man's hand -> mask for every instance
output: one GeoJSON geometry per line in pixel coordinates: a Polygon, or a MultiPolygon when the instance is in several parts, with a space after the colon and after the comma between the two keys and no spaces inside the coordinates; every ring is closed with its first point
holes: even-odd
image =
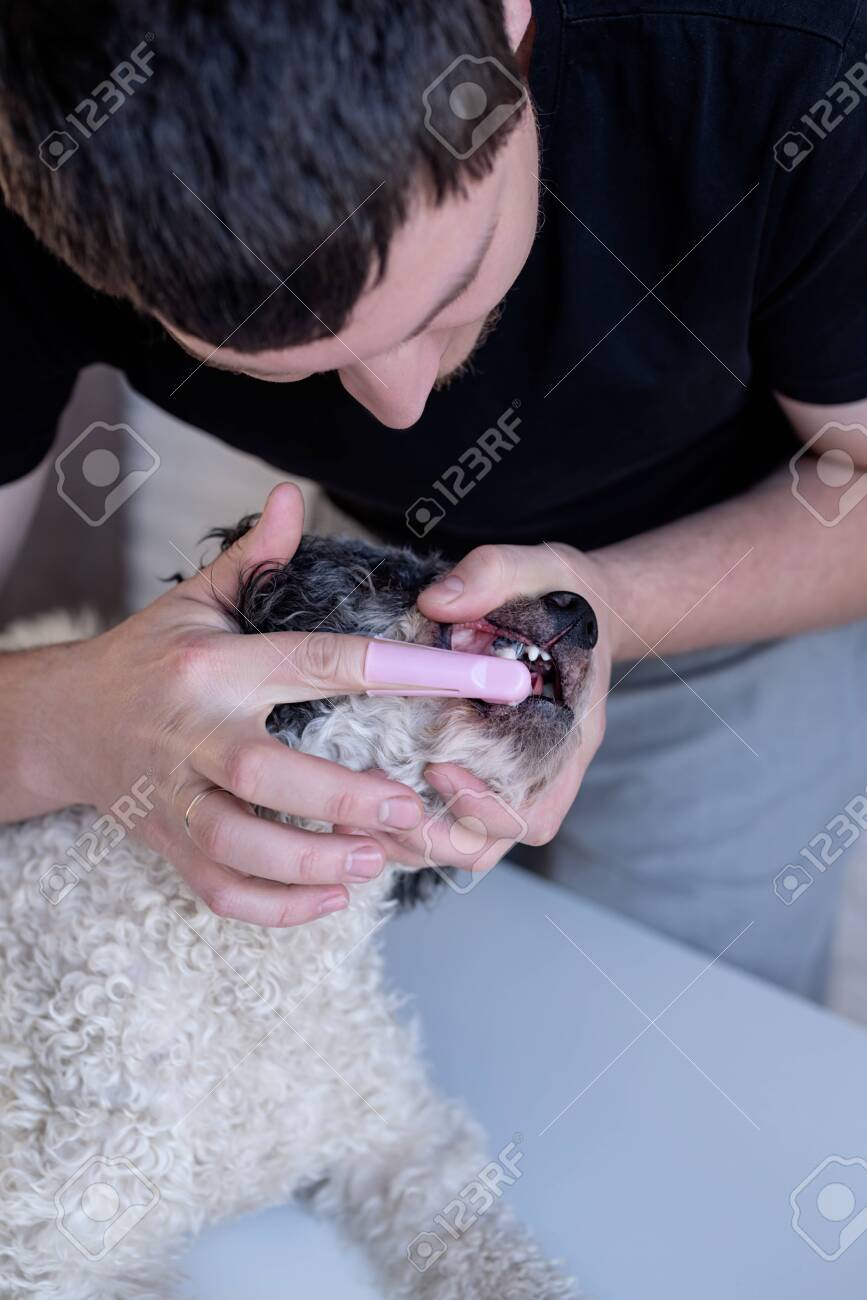
{"type": "Polygon", "coordinates": [[[459,836],[460,862],[480,871],[491,867],[516,843],[516,826],[520,820],[528,827],[519,837],[526,844],[541,845],[552,840],[575,798],[586,771],[601,742],[605,725],[605,703],[609,687],[613,651],[605,569],[596,560],[563,545],[529,547],[488,545],[470,552],[446,577],[420,595],[419,608],[429,618],[446,623],[468,621],[483,616],[515,596],[540,596],[556,590],[571,590],[585,596],[593,606],[599,624],[599,640],[593,652],[593,667],[589,690],[580,700],[574,733],[566,740],[563,767],[554,781],[532,804],[511,810],[492,797],[482,801],[474,797],[487,789],[482,781],[458,766],[447,764],[430,765],[425,778],[449,805],[448,814],[414,831],[377,837],[390,856],[409,866],[424,867],[431,859],[442,866],[455,864],[455,834],[459,836]],[[482,821],[485,834],[474,832],[482,821]]]}
{"type": "Polygon", "coordinates": [[[301,494],[290,484],[273,490],[259,523],[204,571],[182,583],[136,615],[93,640],[14,656],[26,664],[33,654],[41,656],[43,693],[32,689],[40,670],[28,669],[34,701],[31,728],[41,738],[17,767],[24,797],[5,799],[13,817],[79,802],[104,810],[148,776],[154,807],[135,827],[135,835],[170,861],[216,913],[264,925],[285,926],[304,922],[347,905],[346,882],[366,880],[381,873],[387,855],[373,833],[409,832],[423,821],[423,805],[414,791],[378,772],[353,773],[331,762],[289,750],[267,734],[264,722],[275,704],[365,691],[364,662],[367,639],[314,632],[240,636],[231,611],[242,574],[264,561],[287,561],[295,553],[304,524],[301,494]],[[330,823],[350,822],[364,831],[362,837],[311,832],[254,816],[250,804],[330,823]]]}

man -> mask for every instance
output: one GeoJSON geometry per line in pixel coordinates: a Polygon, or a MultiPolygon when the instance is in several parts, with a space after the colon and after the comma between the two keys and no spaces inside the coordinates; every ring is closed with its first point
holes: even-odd
{"type": "MultiPolygon", "coordinates": [[[[451,576],[422,595],[424,612],[445,622],[476,618],[513,594],[568,588],[588,594],[602,619],[596,692],[583,723],[581,759],[539,805],[519,810],[528,844],[550,841],[585,783],[552,857],[555,877],[727,958],[816,996],[822,993],[840,873],[834,855],[861,834],[867,763],[860,737],[867,588],[867,366],[867,16],[858,0],[713,0],[703,7],[624,0],[456,0],[275,5],[242,0],[151,7],[147,34],[134,7],[116,0],[91,19],[41,3],[12,7],[3,36],[0,126],[8,420],[1,505],[8,552],[22,533],[42,480],[57,418],[82,365],[106,360],[167,411],[287,470],[318,480],[341,508],[389,539],[436,544],[456,560],[451,576]],[[611,663],[618,664],[607,738],[597,759],[611,663]]],[[[9,655],[2,664],[2,814],[8,821],[80,800],[106,805],[147,769],[155,772],[158,804],[141,831],[217,910],[265,924],[291,924],[346,902],[342,882],[422,850],[419,803],[375,774],[349,775],[267,744],[260,726],[273,702],[303,688],[287,666],[277,670],[256,639],[231,637],[214,598],[251,562],[292,556],[301,524],[298,500],[287,487],[273,494],[259,526],[236,551],[109,634],[81,646],[9,655]],[[252,823],[245,800],[337,821],[340,831],[313,844],[297,830],[252,823]]],[[[321,694],[364,689],[361,647],[324,636],[285,647],[321,694]]],[[[429,778],[444,795],[475,789],[466,773],[440,769],[429,778]]],[[[490,842],[516,832],[491,815],[490,842]]]]}

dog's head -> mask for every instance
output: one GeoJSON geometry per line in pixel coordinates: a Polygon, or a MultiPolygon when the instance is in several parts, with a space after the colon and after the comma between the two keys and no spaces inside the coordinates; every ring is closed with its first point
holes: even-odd
{"type": "MultiPolygon", "coordinates": [[[[551,779],[578,738],[579,705],[590,675],[597,630],[595,615],[584,597],[565,591],[512,600],[472,623],[440,624],[425,618],[415,606],[420,592],[448,569],[437,555],[420,556],[407,549],[372,545],[364,541],[305,536],[289,565],[264,567],[246,576],[237,598],[238,623],[243,632],[318,631],[381,637],[468,652],[522,659],[532,674],[533,694],[517,706],[490,704],[479,700],[358,696],[277,706],[269,719],[269,730],[294,747],[335,757],[351,767],[377,766],[431,796],[420,775],[429,762],[455,762],[476,773],[512,802],[519,803],[551,779]]],[[[249,520],[218,534],[225,547],[248,529],[249,520]]]]}

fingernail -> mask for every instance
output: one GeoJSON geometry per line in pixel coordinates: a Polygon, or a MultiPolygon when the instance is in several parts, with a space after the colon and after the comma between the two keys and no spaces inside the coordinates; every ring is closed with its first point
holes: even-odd
{"type": "Polygon", "coordinates": [[[448,797],[455,792],[456,787],[450,778],[441,772],[436,772],[428,770],[423,773],[426,781],[439,793],[448,797]]]}
{"type": "Polygon", "coordinates": [[[448,603],[454,600],[464,592],[464,583],[459,577],[452,575],[438,581],[427,590],[433,593],[448,603]]]}
{"type": "Polygon", "coordinates": [[[379,820],[382,825],[395,829],[409,830],[417,826],[422,817],[417,805],[412,799],[404,797],[398,797],[383,802],[379,809],[379,820]]]}
{"type": "Polygon", "coordinates": [[[383,857],[381,852],[372,848],[363,848],[354,851],[348,855],[345,865],[345,876],[347,880],[359,883],[372,879],[381,873],[383,866],[383,857]]]}
{"type": "Polygon", "coordinates": [[[327,896],[318,907],[318,914],[322,916],[342,910],[347,907],[349,900],[344,893],[327,896]]]}

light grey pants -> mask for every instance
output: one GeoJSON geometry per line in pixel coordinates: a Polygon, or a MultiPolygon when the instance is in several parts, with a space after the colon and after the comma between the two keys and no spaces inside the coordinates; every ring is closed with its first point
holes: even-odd
{"type": "Polygon", "coordinates": [[[772,643],[669,657],[682,681],[654,656],[627,673],[628,665],[617,666],[605,739],[562,830],[536,865],[544,874],[584,895],[716,956],[747,927],[722,958],[810,997],[823,997],[845,863],[867,847],[867,622],[772,643]]]}

